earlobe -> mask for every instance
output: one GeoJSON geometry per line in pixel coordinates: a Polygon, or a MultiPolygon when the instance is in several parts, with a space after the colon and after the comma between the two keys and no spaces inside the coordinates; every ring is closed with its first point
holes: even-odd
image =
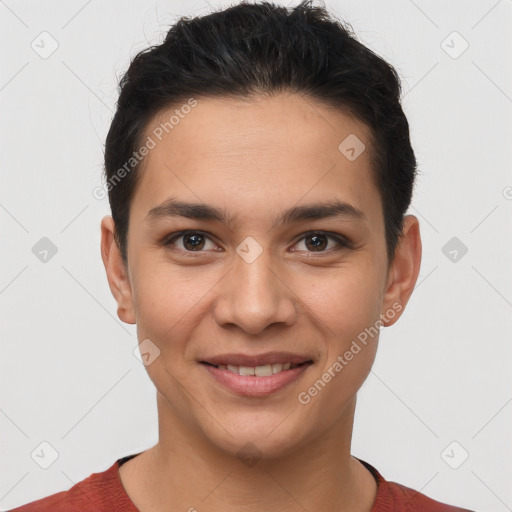
{"type": "Polygon", "coordinates": [[[115,225],[111,216],[105,216],[101,222],[101,255],[105,268],[110,289],[118,305],[117,310],[118,317],[125,323],[134,324],[136,323],[135,315],[133,306],[131,286],[127,270],[126,265],[122,259],[121,254],[114,237],[115,229],[115,225]]]}
{"type": "Polygon", "coordinates": [[[387,327],[392,325],[396,322],[403,312],[416,284],[421,264],[422,250],[419,223],[418,219],[412,215],[406,215],[404,219],[402,235],[397,246],[394,259],[390,269],[388,275],[383,303],[382,317],[383,325],[387,327]]]}

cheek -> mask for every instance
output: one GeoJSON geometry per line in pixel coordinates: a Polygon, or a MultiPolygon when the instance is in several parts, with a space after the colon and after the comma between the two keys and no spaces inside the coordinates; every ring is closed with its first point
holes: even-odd
{"type": "Polygon", "coordinates": [[[341,414],[367,378],[376,356],[379,333],[378,322],[380,313],[381,299],[376,291],[375,281],[355,272],[351,274],[340,274],[339,280],[330,280],[328,287],[316,286],[315,296],[311,297],[312,311],[326,337],[318,341],[323,344],[325,349],[317,370],[308,382],[304,383],[297,398],[300,404],[307,408],[311,418],[316,418],[317,428],[321,430],[327,428],[339,419],[341,414]]]}
{"type": "Polygon", "coordinates": [[[364,345],[356,341],[356,346],[349,343],[349,349],[331,358],[321,367],[310,381],[306,383],[297,396],[297,400],[301,407],[304,407],[309,419],[314,423],[312,429],[318,432],[323,432],[327,430],[341,418],[347,406],[351,403],[370,372],[376,353],[376,343],[364,345]],[[347,357],[347,353],[351,354],[350,361],[347,357]]]}
{"type": "Polygon", "coordinates": [[[188,271],[186,275],[178,269],[163,264],[157,265],[153,262],[145,267],[139,264],[133,289],[133,301],[136,314],[139,339],[150,338],[162,349],[174,351],[180,347],[180,340],[185,339],[203,312],[208,295],[215,283],[215,279],[199,271],[192,274],[188,271]]]}
{"type": "Polygon", "coordinates": [[[209,291],[213,285],[198,277],[191,279],[185,277],[175,270],[171,271],[168,265],[150,265],[151,271],[139,272],[134,288],[134,304],[137,321],[137,335],[139,342],[148,339],[159,349],[152,349],[154,354],[158,354],[151,363],[145,366],[148,375],[157,389],[165,396],[173,397],[173,404],[179,404],[184,411],[190,408],[186,392],[180,384],[187,378],[187,368],[190,361],[187,350],[190,351],[189,342],[205,314],[204,310],[209,291]]]}
{"type": "Polygon", "coordinates": [[[314,316],[318,321],[323,332],[331,339],[335,340],[336,349],[341,350],[349,337],[356,336],[367,327],[375,323],[381,313],[382,301],[377,273],[373,272],[371,266],[362,266],[340,269],[329,273],[329,275],[313,281],[305,280],[302,289],[304,300],[314,316]]]}
{"type": "Polygon", "coordinates": [[[368,375],[375,358],[380,330],[378,322],[381,313],[382,299],[378,290],[378,275],[365,266],[361,271],[355,268],[340,270],[334,279],[332,273],[330,279],[324,282],[318,282],[309,291],[308,304],[324,336],[322,340],[325,350],[314,381],[307,385],[318,383],[312,391],[311,398],[317,394],[324,397],[318,400],[320,404],[325,400],[334,406],[334,410],[340,410],[346,400],[356,393],[368,375]]]}

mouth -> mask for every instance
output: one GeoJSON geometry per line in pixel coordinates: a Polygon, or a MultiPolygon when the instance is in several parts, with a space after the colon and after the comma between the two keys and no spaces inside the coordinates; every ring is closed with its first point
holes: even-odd
{"type": "Polygon", "coordinates": [[[218,384],[236,394],[248,397],[264,397],[272,395],[301,379],[310,366],[314,365],[314,360],[306,356],[300,356],[295,354],[282,352],[275,352],[254,356],[239,354],[227,354],[220,356],[210,357],[206,360],[198,361],[218,384]]]}
{"type": "Polygon", "coordinates": [[[247,366],[231,364],[215,364],[205,361],[201,361],[201,363],[218,369],[227,371],[238,375],[245,376],[266,377],[299,367],[313,364],[313,360],[307,360],[300,363],[294,363],[289,361],[284,363],[271,363],[263,365],[253,366],[247,366]]]}

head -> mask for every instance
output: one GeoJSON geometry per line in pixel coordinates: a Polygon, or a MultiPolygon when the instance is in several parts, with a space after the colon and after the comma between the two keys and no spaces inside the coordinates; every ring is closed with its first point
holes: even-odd
{"type": "Polygon", "coordinates": [[[242,4],[198,18],[181,18],[169,31],[163,43],[137,54],[120,83],[120,97],[105,145],[105,166],[112,216],[102,221],[102,255],[121,320],[137,324],[139,342],[149,340],[156,356],[146,368],[159,393],[159,412],[222,449],[235,453],[250,440],[263,454],[278,456],[325,433],[349,411],[375,357],[380,326],[392,325],[400,316],[414,287],[420,267],[421,248],[417,218],[405,214],[410,204],[416,171],[407,120],[400,105],[400,82],[394,69],[356,39],[348,26],[307,1],[290,10],[270,3],[242,4]],[[232,392],[216,382],[204,363],[223,353],[257,354],[288,351],[310,361],[298,379],[271,395],[250,397],[232,392]],[[326,385],[307,392],[320,378],[326,385]]]}

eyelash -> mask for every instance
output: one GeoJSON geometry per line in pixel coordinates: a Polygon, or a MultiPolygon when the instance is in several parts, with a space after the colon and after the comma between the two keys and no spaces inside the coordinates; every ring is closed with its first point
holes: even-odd
{"type": "MultiPolygon", "coordinates": [[[[352,242],[347,238],[341,235],[323,231],[308,231],[301,236],[294,245],[308,237],[316,235],[323,235],[336,241],[337,247],[322,251],[306,251],[311,254],[329,254],[334,251],[338,251],[344,249],[350,250],[354,248],[352,242]]],[[[198,230],[186,230],[179,232],[170,234],[161,241],[161,245],[172,251],[189,253],[190,254],[200,254],[206,252],[202,250],[194,251],[190,251],[178,249],[172,245],[178,239],[191,234],[199,234],[204,236],[213,242],[208,233],[198,230]]]]}

